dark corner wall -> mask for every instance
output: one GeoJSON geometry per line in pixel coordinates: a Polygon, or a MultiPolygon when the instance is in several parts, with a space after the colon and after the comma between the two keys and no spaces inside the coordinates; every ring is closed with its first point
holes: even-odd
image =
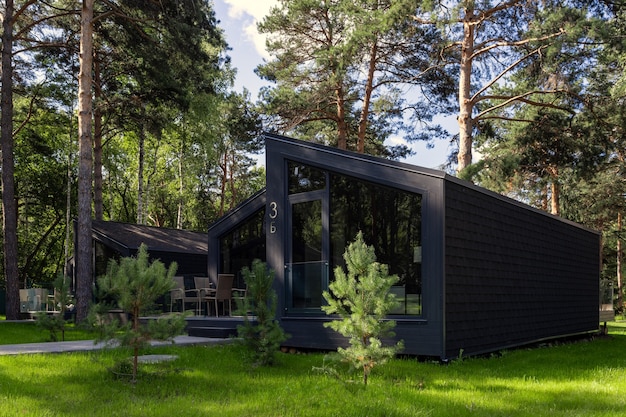
{"type": "Polygon", "coordinates": [[[600,234],[575,224],[486,191],[461,185],[453,180],[446,183],[445,307],[446,355],[450,357],[458,356],[461,351],[468,354],[486,352],[546,339],[594,331],[598,329],[600,256],[600,234]]]}

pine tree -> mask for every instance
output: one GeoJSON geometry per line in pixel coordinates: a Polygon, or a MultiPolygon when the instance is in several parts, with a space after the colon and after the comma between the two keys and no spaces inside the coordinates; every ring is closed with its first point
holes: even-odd
{"type": "Polygon", "coordinates": [[[133,350],[133,362],[132,381],[136,381],[137,371],[137,360],[139,351],[150,339],[163,340],[169,340],[175,336],[183,333],[185,323],[184,316],[180,315],[167,316],[154,320],[150,320],[147,325],[140,325],[140,315],[153,306],[157,299],[171,290],[175,286],[173,277],[176,272],[177,265],[174,261],[167,270],[163,263],[157,260],[150,263],[146,244],[142,244],[139,249],[137,257],[124,257],[118,262],[111,260],[108,266],[106,274],[97,281],[103,296],[114,299],[119,307],[126,313],[130,314],[131,320],[128,324],[115,322],[106,328],[105,339],[117,339],[122,346],[130,346],[133,350]]]}
{"type": "Polygon", "coordinates": [[[51,341],[55,342],[59,340],[57,333],[60,333],[61,337],[61,341],[65,341],[66,320],[65,319],[66,313],[68,306],[73,300],[70,293],[71,285],[71,279],[60,274],[54,282],[54,292],[53,301],[55,305],[55,312],[58,306],[58,314],[49,315],[48,312],[39,312],[36,316],[38,326],[50,332],[51,341]]]}
{"type": "Polygon", "coordinates": [[[413,0],[339,0],[333,1],[281,0],[258,26],[260,32],[268,35],[267,49],[273,58],[256,68],[258,75],[276,85],[262,91],[263,113],[271,117],[274,129],[304,139],[311,139],[364,153],[390,155],[394,150],[385,148],[384,142],[391,134],[400,132],[410,140],[416,138],[415,127],[404,121],[404,115],[422,125],[430,122],[435,110],[446,106],[453,82],[432,63],[434,46],[439,44],[439,34],[436,28],[414,25],[410,17],[420,4],[413,0]],[[418,92],[415,100],[402,93],[410,90],[418,92]],[[423,94],[429,97],[428,104],[424,106],[423,94]],[[441,102],[433,98],[442,97],[441,102]]]}
{"type": "Polygon", "coordinates": [[[266,264],[255,258],[250,269],[246,267],[242,271],[247,288],[247,295],[245,299],[243,308],[244,324],[238,327],[238,334],[243,339],[244,343],[253,353],[256,365],[272,365],[275,359],[275,354],[279,349],[282,342],[288,337],[275,319],[277,296],[273,289],[274,271],[268,270],[266,264]],[[250,321],[247,314],[249,310],[256,319],[256,325],[250,321]]]}
{"type": "Polygon", "coordinates": [[[338,355],[356,368],[363,370],[363,383],[367,384],[368,377],[374,366],[384,363],[402,349],[403,343],[399,342],[394,346],[383,346],[381,338],[394,336],[395,321],[385,320],[386,315],[398,305],[394,295],[390,293],[390,289],[398,280],[397,275],[388,275],[388,266],[377,263],[374,248],[365,244],[362,233],[359,232],[354,242],[349,245],[344,254],[347,270],[347,275],[340,266],[334,270],[335,279],[329,286],[329,291],[322,293],[329,304],[321,308],[328,314],[337,314],[341,320],[330,321],[324,325],[349,338],[349,348],[338,348],[338,355]]]}

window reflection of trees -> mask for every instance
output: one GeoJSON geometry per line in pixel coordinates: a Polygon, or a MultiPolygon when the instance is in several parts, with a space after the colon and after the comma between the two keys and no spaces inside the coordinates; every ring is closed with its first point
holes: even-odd
{"type": "Polygon", "coordinates": [[[289,162],[288,167],[289,174],[288,183],[289,195],[317,190],[323,190],[326,186],[326,172],[316,168],[305,165],[289,162]]]}
{"type": "MultiPolygon", "coordinates": [[[[417,255],[421,250],[421,196],[416,194],[339,175],[331,175],[330,201],[331,205],[330,215],[332,267],[345,265],[342,256],[346,244],[352,240],[358,231],[362,231],[366,242],[376,248],[377,261],[389,265],[391,273],[398,275],[403,289],[398,293],[402,296],[421,294],[421,258],[417,255]]],[[[419,308],[414,306],[411,312],[415,313],[419,308]]],[[[419,302],[413,296],[412,303],[419,302]]],[[[403,312],[408,312],[408,308],[403,312]]]]}
{"type": "Polygon", "coordinates": [[[310,202],[297,203],[292,205],[292,246],[293,244],[292,262],[301,262],[318,261],[322,260],[322,247],[321,200],[308,201],[310,202]]]}
{"type": "Polygon", "coordinates": [[[255,259],[266,260],[265,239],[266,235],[265,226],[265,207],[256,213],[247,220],[225,234],[220,239],[220,262],[219,269],[220,273],[232,273],[236,275],[236,286],[243,287],[243,279],[240,272],[243,267],[250,267],[252,260],[255,259]]]}
{"type": "Polygon", "coordinates": [[[336,266],[344,266],[343,254],[348,243],[352,241],[361,230],[367,243],[374,246],[378,261],[388,265],[391,273],[399,275],[400,281],[395,289],[403,307],[395,313],[404,314],[421,314],[421,245],[421,195],[337,174],[294,162],[289,162],[288,190],[291,195],[323,190],[329,185],[330,213],[322,213],[322,199],[292,204],[292,262],[322,261],[327,259],[322,247],[322,216],[329,216],[330,230],[330,268],[331,272],[336,266]]]}

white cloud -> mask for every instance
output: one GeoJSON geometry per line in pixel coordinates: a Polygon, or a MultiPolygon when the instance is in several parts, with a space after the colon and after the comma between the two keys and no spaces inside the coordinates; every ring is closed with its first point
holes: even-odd
{"type": "Polygon", "coordinates": [[[401,145],[410,146],[406,140],[400,136],[398,135],[392,135],[386,139],[387,145],[396,146],[401,145]]]}
{"type": "Polygon", "coordinates": [[[269,56],[265,48],[265,36],[258,33],[257,28],[257,23],[263,19],[269,12],[271,8],[278,5],[279,0],[223,0],[229,6],[228,13],[229,17],[242,21],[243,31],[246,37],[254,46],[257,52],[263,57],[267,59],[269,56]]]}
{"type": "Polygon", "coordinates": [[[260,20],[269,13],[270,8],[278,4],[278,0],[224,0],[224,2],[230,6],[229,11],[229,16],[233,18],[240,18],[245,14],[257,19],[255,20],[260,20]]]}

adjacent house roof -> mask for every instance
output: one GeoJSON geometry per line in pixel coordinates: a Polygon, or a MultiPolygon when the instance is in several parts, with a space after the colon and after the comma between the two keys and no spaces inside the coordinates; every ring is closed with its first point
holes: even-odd
{"type": "Polygon", "coordinates": [[[108,221],[92,221],[92,228],[93,238],[114,249],[124,256],[128,256],[135,252],[142,243],[147,244],[149,252],[163,252],[207,255],[208,238],[206,233],[133,224],[108,221]]]}

